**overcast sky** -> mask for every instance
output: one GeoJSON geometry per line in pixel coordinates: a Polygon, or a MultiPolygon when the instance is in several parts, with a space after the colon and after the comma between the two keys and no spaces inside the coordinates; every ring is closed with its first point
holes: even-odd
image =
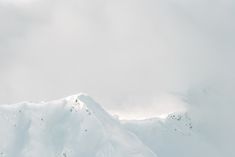
{"type": "Polygon", "coordinates": [[[34,101],[51,100],[81,92],[88,93],[110,111],[127,113],[131,110],[137,114],[162,114],[186,108],[180,98],[187,96],[188,92],[194,90],[202,90],[218,84],[229,83],[233,87],[234,69],[234,50],[235,6],[232,0],[153,0],[30,0],[0,0],[0,104],[30,100],[34,101]]]}

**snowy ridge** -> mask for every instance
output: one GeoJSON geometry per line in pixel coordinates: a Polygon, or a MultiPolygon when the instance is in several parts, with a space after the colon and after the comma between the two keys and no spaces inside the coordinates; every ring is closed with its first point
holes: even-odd
{"type": "Polygon", "coordinates": [[[180,157],[199,157],[197,156],[206,157],[221,157],[221,156],[213,145],[210,144],[195,128],[191,119],[187,113],[172,113],[167,116],[167,119],[155,118],[143,120],[131,121],[122,121],[122,124],[129,130],[137,135],[143,143],[148,146],[151,150],[155,152],[161,157],[173,157],[171,156],[180,157]]]}
{"type": "Polygon", "coordinates": [[[25,102],[12,105],[0,105],[0,157],[90,157],[179,157],[205,157],[210,156],[217,157],[221,156],[211,144],[198,132],[196,127],[190,117],[187,113],[173,113],[168,115],[166,119],[156,118],[143,120],[121,121],[113,117],[91,98],[85,94],[78,94],[54,101],[37,103],[25,102]]]}
{"type": "Polygon", "coordinates": [[[95,102],[88,96],[84,94],[79,94],[55,101],[39,103],[33,103],[25,102],[13,105],[4,105],[0,106],[0,122],[1,126],[0,133],[0,157],[42,157],[40,156],[49,157],[155,157],[158,155],[142,143],[136,135],[127,130],[117,121],[106,112],[102,108],[100,105],[95,102]]]}

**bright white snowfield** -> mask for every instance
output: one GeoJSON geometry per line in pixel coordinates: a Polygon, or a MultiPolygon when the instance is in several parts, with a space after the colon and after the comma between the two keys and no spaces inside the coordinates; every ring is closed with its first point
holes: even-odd
{"type": "Polygon", "coordinates": [[[153,119],[137,121],[120,121],[114,118],[110,115],[98,104],[89,97],[83,94],[79,94],[55,101],[49,102],[36,103],[26,102],[13,105],[0,105],[0,157],[215,157],[219,156],[213,147],[197,131],[187,113],[179,113],[171,114],[165,119],[153,119]]]}

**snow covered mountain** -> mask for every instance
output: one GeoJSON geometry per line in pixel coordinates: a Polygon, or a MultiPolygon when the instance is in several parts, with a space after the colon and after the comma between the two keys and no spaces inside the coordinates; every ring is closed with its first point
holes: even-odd
{"type": "Polygon", "coordinates": [[[171,114],[165,119],[160,119],[156,118],[152,119],[137,121],[120,121],[114,118],[109,114],[98,104],[88,96],[83,94],[78,94],[60,100],[40,103],[25,102],[13,105],[0,105],[0,157],[90,157],[173,157],[197,157],[199,156],[204,157],[211,156],[215,157],[219,155],[213,148],[195,129],[189,116],[185,113],[179,113],[171,114]]]}
{"type": "Polygon", "coordinates": [[[153,151],[143,144],[136,135],[131,132],[126,130],[118,121],[114,119],[89,97],[85,95],[81,94],[56,101],[35,104],[27,102],[13,105],[4,105],[0,106],[0,122],[1,126],[0,133],[0,156],[9,157],[88,157],[155,157],[157,156],[153,151]]]}
{"type": "Polygon", "coordinates": [[[191,119],[187,113],[173,113],[168,115],[167,119],[162,119],[156,118],[139,121],[122,121],[123,125],[129,130],[137,135],[143,143],[156,153],[161,157],[200,157],[220,157],[219,152],[217,152],[213,145],[210,144],[206,139],[194,126],[191,119]]]}

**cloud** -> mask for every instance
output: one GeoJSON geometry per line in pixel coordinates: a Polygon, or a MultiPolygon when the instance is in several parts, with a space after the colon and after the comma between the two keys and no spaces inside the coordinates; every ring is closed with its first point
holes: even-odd
{"type": "MultiPolygon", "coordinates": [[[[105,108],[119,112],[125,112],[132,108],[134,112],[142,114],[141,109],[149,111],[154,107],[154,114],[158,114],[184,108],[184,102],[180,103],[177,97],[179,93],[188,96],[188,92],[200,91],[209,86],[215,87],[220,94],[211,96],[210,100],[222,101],[213,107],[212,102],[207,102],[207,96],[196,98],[196,94],[186,99],[200,99],[202,106],[192,105],[197,104],[193,101],[191,106],[185,106],[196,114],[203,110],[203,114],[211,123],[206,114],[216,116],[220,111],[225,118],[227,110],[232,111],[233,97],[232,90],[228,89],[234,86],[233,60],[234,56],[234,47],[233,43],[235,33],[234,28],[234,2],[229,0],[223,1],[188,1],[182,0],[178,1],[170,0],[166,1],[140,0],[117,1],[73,0],[68,1],[40,0],[21,3],[0,1],[0,18],[1,22],[0,29],[0,103],[12,103],[25,100],[39,101],[44,99],[49,100],[58,98],[80,92],[88,93],[103,104],[105,108]]],[[[219,128],[223,123],[215,123],[219,128]]]]}
{"type": "Polygon", "coordinates": [[[207,140],[211,142],[222,155],[230,156],[234,155],[233,147],[234,143],[234,136],[233,132],[235,131],[235,125],[233,124],[234,114],[233,112],[235,108],[234,105],[235,101],[234,97],[234,93],[233,91],[235,86],[233,82],[227,78],[221,82],[217,81],[212,83],[207,83],[201,86],[193,87],[189,90],[186,97],[188,105],[187,106],[188,111],[194,121],[195,128],[197,128],[197,131],[201,133],[207,140]]]}

